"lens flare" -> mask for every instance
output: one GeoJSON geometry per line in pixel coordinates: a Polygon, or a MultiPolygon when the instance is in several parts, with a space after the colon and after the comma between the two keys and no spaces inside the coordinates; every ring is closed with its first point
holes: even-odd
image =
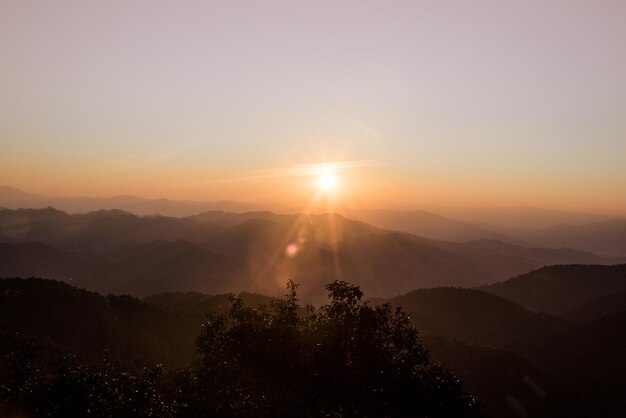
{"type": "Polygon", "coordinates": [[[288,258],[293,258],[298,254],[299,250],[299,249],[298,245],[294,243],[290,243],[286,248],[285,251],[285,256],[288,258]]]}

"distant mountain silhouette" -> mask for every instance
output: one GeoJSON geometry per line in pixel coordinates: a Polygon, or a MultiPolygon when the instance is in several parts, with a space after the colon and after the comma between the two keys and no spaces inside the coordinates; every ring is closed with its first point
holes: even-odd
{"type": "Polygon", "coordinates": [[[269,220],[273,221],[280,220],[294,220],[298,215],[291,215],[277,214],[270,211],[250,211],[239,213],[220,211],[207,211],[187,217],[186,219],[191,220],[198,224],[212,223],[221,225],[225,227],[232,227],[250,220],[269,220]]]}
{"type": "Polygon", "coordinates": [[[626,290],[626,264],[611,266],[589,265],[566,265],[545,267],[535,271],[498,283],[482,287],[479,289],[508,299],[530,310],[538,312],[544,312],[558,315],[567,313],[582,304],[597,298],[626,290]]]}
{"type": "Polygon", "coordinates": [[[496,240],[528,247],[569,248],[608,257],[622,257],[626,262],[626,217],[618,218],[601,215],[583,214],[523,207],[516,208],[486,209],[468,209],[467,212],[442,209],[446,213],[457,214],[464,222],[431,212],[419,211],[370,210],[349,212],[349,217],[360,220],[385,229],[406,232],[427,238],[455,242],[496,240]]]}
{"type": "Polygon", "coordinates": [[[492,231],[501,232],[508,236],[507,232],[522,229],[540,229],[563,224],[578,225],[609,220],[617,216],[572,212],[523,206],[516,207],[484,208],[450,208],[442,207],[433,210],[438,214],[467,223],[484,227],[492,231]]]}
{"type": "MultiPolygon", "coordinates": [[[[626,217],[569,212],[520,206],[508,208],[451,208],[441,207],[430,210],[400,211],[383,209],[375,210],[343,211],[343,215],[384,229],[405,232],[426,238],[454,242],[462,242],[474,240],[497,240],[527,247],[569,248],[611,258],[622,258],[622,262],[626,262],[626,217]]],[[[269,206],[226,201],[182,201],[163,199],[148,199],[131,196],[117,196],[106,198],[79,197],[75,198],[47,197],[25,192],[12,187],[0,186],[0,208],[16,209],[21,208],[42,208],[53,207],[71,213],[87,213],[92,212],[91,216],[98,217],[100,211],[105,218],[116,211],[121,215],[159,215],[156,222],[167,223],[168,217],[188,217],[189,223],[207,227],[211,223],[229,227],[250,219],[274,219],[277,215],[266,210],[269,206]]],[[[172,237],[159,236],[152,239],[183,239],[196,243],[191,237],[176,230],[185,227],[181,222],[171,233],[172,237]]],[[[11,232],[18,235],[24,232],[17,224],[11,232]]],[[[90,250],[78,243],[73,249],[90,250]]],[[[289,208],[275,207],[283,212],[289,208]]],[[[107,245],[107,240],[102,240],[102,246],[107,245]]],[[[135,234],[131,226],[129,235],[135,234]]],[[[138,242],[146,241],[139,237],[138,242]]]]}
{"type": "Polygon", "coordinates": [[[407,232],[419,236],[432,239],[459,242],[474,240],[485,239],[516,240],[510,237],[467,223],[448,218],[434,213],[420,210],[412,211],[397,211],[380,209],[382,210],[367,210],[351,212],[347,214],[351,218],[365,222],[384,229],[407,232]]]}
{"type": "Polygon", "coordinates": [[[309,288],[320,288],[319,280],[340,276],[357,282],[370,294],[388,294],[399,288],[431,287],[443,282],[459,284],[481,281],[485,273],[478,266],[453,254],[429,245],[420,244],[404,237],[335,215],[312,215],[303,217],[276,217],[275,221],[252,219],[225,231],[214,237],[206,244],[215,251],[222,251],[234,258],[247,260],[252,271],[261,273],[268,268],[267,277],[297,277],[307,286],[303,290],[304,295],[309,288]],[[296,257],[291,259],[284,256],[284,247],[299,240],[304,240],[296,257]],[[383,282],[377,277],[386,277],[383,282]]]}
{"type": "Polygon", "coordinates": [[[591,223],[582,225],[570,225],[562,224],[543,229],[527,231],[517,234],[523,239],[536,245],[541,245],[551,247],[566,247],[579,249],[596,253],[601,255],[615,257],[626,257],[626,218],[591,223]]]}
{"type": "Polygon", "coordinates": [[[182,239],[193,242],[202,242],[223,229],[214,223],[205,222],[200,225],[189,219],[158,216],[148,216],[142,217],[118,210],[100,211],[77,215],[71,215],[53,208],[25,209],[0,211],[0,241],[13,242],[41,241],[53,246],[65,249],[101,252],[110,250],[122,245],[139,244],[157,240],[166,240],[173,241],[182,239]]]}
{"type": "MultiPolygon", "coordinates": [[[[517,243],[522,243],[517,235],[518,230],[541,229],[562,225],[578,226],[591,223],[607,221],[625,217],[596,214],[581,213],[521,206],[515,207],[477,208],[431,207],[411,211],[403,211],[382,209],[341,212],[342,215],[367,222],[386,229],[403,231],[430,238],[457,241],[480,239],[501,239],[507,241],[513,239],[517,243]]],[[[88,197],[77,197],[69,198],[44,196],[26,192],[10,186],[0,186],[0,206],[9,209],[54,207],[70,213],[84,213],[107,209],[120,209],[140,216],[155,215],[179,217],[192,216],[202,212],[224,211],[238,213],[254,211],[273,210],[283,212],[298,212],[298,209],[268,205],[263,205],[229,201],[193,201],[162,199],[150,199],[133,196],[116,196],[104,198],[88,197]]]]}
{"type": "Polygon", "coordinates": [[[299,277],[304,284],[318,277],[334,277],[338,274],[361,285],[369,293],[383,296],[422,287],[433,287],[445,285],[469,286],[473,283],[488,283],[499,277],[509,277],[549,264],[575,262],[587,263],[612,262],[587,253],[567,250],[531,249],[498,242],[482,243],[452,243],[430,240],[405,234],[389,232],[336,215],[311,215],[303,217],[265,214],[263,220],[251,219],[212,237],[206,245],[215,251],[222,251],[236,259],[246,259],[262,265],[251,269],[257,271],[267,265],[276,265],[269,258],[289,242],[295,242],[302,233],[308,240],[301,253],[293,260],[279,258],[278,268],[282,275],[299,277]],[[330,241],[333,230],[337,237],[336,253],[330,241]],[[379,277],[387,278],[384,282],[379,277]]]}
{"type": "Polygon", "coordinates": [[[516,245],[496,240],[479,240],[466,242],[461,244],[444,242],[437,242],[436,245],[459,254],[468,259],[487,266],[492,276],[497,277],[511,277],[521,273],[531,271],[546,265],[565,264],[616,264],[623,261],[619,259],[610,259],[599,257],[591,253],[565,248],[528,247],[516,245]]]}
{"type": "Polygon", "coordinates": [[[207,293],[239,292],[244,289],[274,295],[288,277],[298,277],[302,284],[302,296],[323,301],[322,283],[337,278],[349,280],[360,285],[367,293],[387,297],[414,289],[442,286],[472,287],[501,280],[550,264],[579,263],[610,263],[614,261],[578,251],[528,248],[497,241],[474,241],[460,243],[432,240],[404,233],[392,232],[338,215],[279,215],[268,212],[249,212],[241,214],[210,212],[184,218],[155,216],[141,217],[121,211],[101,211],[79,215],[70,215],[52,208],[0,211],[0,241],[6,243],[0,250],[0,257],[13,251],[21,257],[5,255],[5,259],[11,257],[1,271],[6,276],[20,275],[25,276],[41,275],[65,280],[71,278],[81,285],[94,290],[143,296],[164,291],[201,291],[207,293]],[[31,248],[25,244],[33,241],[42,242],[48,246],[46,250],[31,248]],[[289,245],[296,251],[290,255],[285,251],[289,245]],[[56,250],[64,250],[53,256],[44,254],[56,250]],[[93,260],[90,266],[86,252],[90,252],[93,260]],[[8,243],[16,244],[12,250],[8,243]]]}
{"type": "Polygon", "coordinates": [[[26,208],[43,208],[51,206],[72,213],[83,213],[106,209],[121,209],[139,215],[150,215],[175,216],[179,217],[192,215],[200,212],[212,210],[222,210],[234,212],[241,212],[262,209],[259,205],[230,201],[193,201],[162,199],[150,199],[133,196],[116,196],[103,198],[89,197],[71,197],[73,198],[43,196],[25,192],[15,188],[6,186],[0,186],[0,205],[9,209],[26,208]]]}
{"type": "Polygon", "coordinates": [[[22,207],[26,208],[38,206],[31,206],[43,197],[42,196],[26,192],[16,188],[8,186],[0,186],[0,201],[2,205],[8,208],[14,208],[13,205],[20,205],[16,207],[22,207]]]}

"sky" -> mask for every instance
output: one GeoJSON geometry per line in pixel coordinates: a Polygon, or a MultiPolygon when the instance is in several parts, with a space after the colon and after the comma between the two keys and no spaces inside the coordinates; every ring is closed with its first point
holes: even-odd
{"type": "Polygon", "coordinates": [[[499,206],[522,205],[626,214],[626,4],[623,0],[565,1],[221,1],[1,1],[0,6],[0,183],[36,193],[61,196],[107,196],[120,194],[199,200],[225,199],[303,205],[317,187],[306,166],[332,162],[342,200],[355,207],[417,208],[426,205],[467,206],[499,206]]]}

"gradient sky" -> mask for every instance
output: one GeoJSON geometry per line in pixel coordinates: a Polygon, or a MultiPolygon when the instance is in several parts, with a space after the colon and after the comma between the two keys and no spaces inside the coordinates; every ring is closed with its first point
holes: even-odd
{"type": "Polygon", "coordinates": [[[357,206],[417,207],[421,205],[484,206],[520,205],[626,213],[626,1],[331,1],[174,1],[0,1],[0,183],[43,194],[104,196],[118,194],[207,200],[224,199],[301,204],[311,192],[311,181],[292,172],[299,165],[333,161],[349,161],[340,175],[343,190],[357,206]]]}

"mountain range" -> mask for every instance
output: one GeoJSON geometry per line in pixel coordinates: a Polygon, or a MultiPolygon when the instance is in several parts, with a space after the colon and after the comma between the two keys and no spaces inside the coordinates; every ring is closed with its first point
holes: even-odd
{"type": "Polygon", "coordinates": [[[323,299],[321,284],[338,278],[357,283],[369,294],[387,297],[416,289],[443,286],[473,287],[503,280],[549,264],[615,264],[621,261],[575,250],[525,247],[496,240],[480,240],[460,243],[428,239],[410,234],[385,230],[335,214],[317,215],[284,215],[267,212],[233,213],[214,211],[188,217],[138,216],[117,209],[72,215],[52,208],[0,210],[0,276],[43,276],[68,281],[92,290],[141,296],[164,291],[194,291],[213,293],[249,291],[276,294],[292,276],[302,284],[302,295],[316,301],[323,299]]]}
{"type": "Polygon", "coordinates": [[[480,290],[506,298],[532,311],[563,315],[577,308],[581,309],[585,307],[591,309],[587,304],[599,298],[603,299],[609,295],[614,295],[626,291],[626,265],[610,266],[588,265],[564,265],[560,266],[548,266],[510,279],[506,281],[481,287],[480,290]]]}
{"type": "Polygon", "coordinates": [[[264,206],[224,200],[216,201],[199,201],[143,198],[135,196],[123,195],[108,197],[57,197],[45,196],[27,192],[8,186],[0,186],[0,207],[13,209],[22,208],[43,208],[51,206],[72,213],[84,213],[102,210],[121,209],[140,215],[187,216],[210,210],[223,210],[237,212],[241,212],[261,209],[264,206]]]}
{"type": "MultiPolygon", "coordinates": [[[[528,247],[567,248],[590,252],[606,257],[626,257],[626,214],[612,215],[581,213],[519,206],[498,208],[462,208],[434,207],[410,211],[402,211],[385,209],[353,210],[339,210],[339,214],[351,219],[362,221],[382,229],[404,232],[431,239],[455,242],[464,242],[474,240],[497,240],[528,247]]],[[[185,201],[165,199],[149,199],[132,196],[117,196],[105,198],[79,197],[68,198],[43,196],[22,191],[12,187],[0,186],[0,206],[8,209],[53,207],[69,213],[96,213],[101,211],[120,210],[141,216],[158,215],[165,217],[188,217],[207,212],[213,213],[206,218],[219,219],[218,224],[230,217],[237,222],[237,214],[254,212],[257,218],[262,211],[273,210],[282,213],[297,213],[298,210],[274,205],[245,203],[230,201],[185,201]],[[226,212],[223,219],[216,215],[220,211],[226,212]]],[[[202,214],[196,218],[202,220],[202,214]]]]}

